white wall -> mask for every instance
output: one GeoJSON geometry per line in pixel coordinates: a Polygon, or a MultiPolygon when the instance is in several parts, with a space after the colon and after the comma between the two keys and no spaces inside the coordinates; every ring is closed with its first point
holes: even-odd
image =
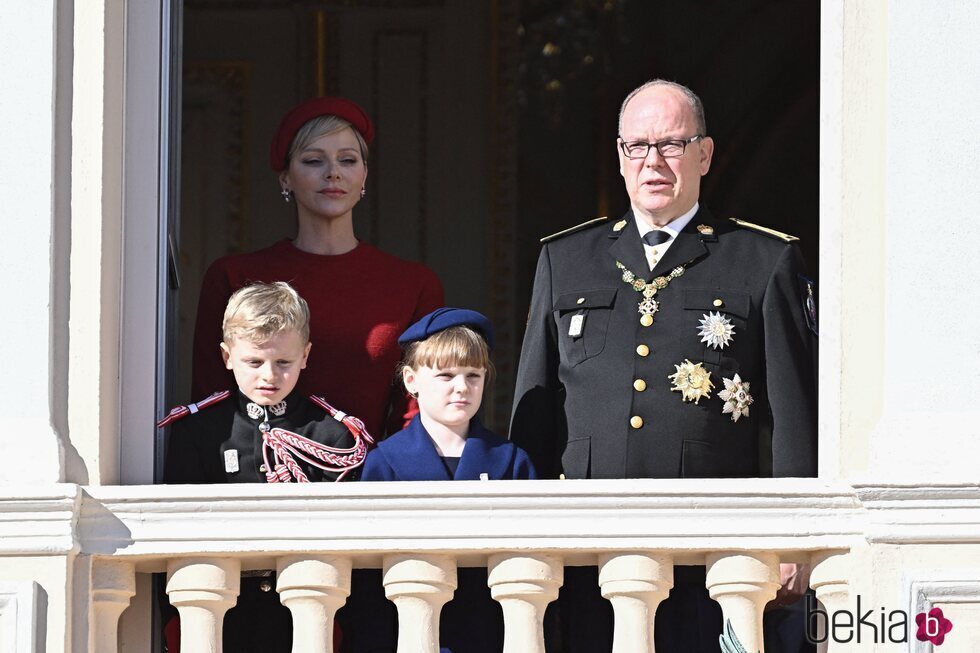
{"type": "Polygon", "coordinates": [[[4,373],[0,375],[0,394],[4,399],[4,429],[17,437],[0,437],[0,459],[7,462],[0,471],[0,482],[53,483],[62,479],[62,448],[54,429],[52,374],[55,368],[53,306],[55,229],[55,196],[65,179],[55,179],[61,153],[55,140],[56,17],[54,1],[12,0],[5,3],[0,28],[0,141],[4,145],[0,159],[0,273],[5,293],[5,317],[0,332],[4,373]]]}
{"type": "Polygon", "coordinates": [[[980,450],[980,333],[980,268],[977,264],[977,245],[980,235],[977,208],[980,204],[980,43],[975,34],[980,21],[980,2],[960,0],[937,3],[924,0],[895,0],[888,5],[887,115],[883,117],[887,131],[886,202],[886,254],[884,415],[873,441],[872,462],[875,475],[892,475],[909,480],[928,479],[949,481],[975,479],[980,450]]]}

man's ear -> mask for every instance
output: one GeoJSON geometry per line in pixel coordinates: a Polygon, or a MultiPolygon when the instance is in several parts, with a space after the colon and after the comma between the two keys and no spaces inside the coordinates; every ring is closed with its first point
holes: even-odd
{"type": "Polygon", "coordinates": [[[710,137],[706,137],[699,141],[699,161],[700,173],[702,176],[706,175],[709,170],[712,159],[714,146],[713,139],[710,137]]]}
{"type": "Polygon", "coordinates": [[[304,350],[303,358],[302,359],[300,369],[305,369],[307,365],[308,356],[312,347],[312,343],[308,342],[304,350]]]}
{"type": "Polygon", "coordinates": [[[230,362],[230,349],[225,342],[221,342],[220,347],[222,358],[225,365],[226,369],[232,370],[233,368],[230,362]]]}

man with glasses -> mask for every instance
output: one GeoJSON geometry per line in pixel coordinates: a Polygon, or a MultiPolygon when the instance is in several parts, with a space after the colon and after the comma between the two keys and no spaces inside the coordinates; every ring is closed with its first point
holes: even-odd
{"type": "MultiPolygon", "coordinates": [[[[707,134],[702,102],[690,89],[672,82],[654,79],[630,93],[621,106],[617,147],[621,171],[632,209],[619,221],[595,220],[543,239],[517,381],[510,437],[530,454],[542,477],[597,478],[815,477],[817,454],[814,362],[816,322],[813,284],[807,279],[794,237],[738,220],[715,219],[699,202],[701,177],[709,171],[715,143],[707,134]]],[[[704,569],[680,567],[675,572],[675,594],[658,609],[657,651],[717,651],[720,616],[716,604],[705,606],[704,569]]],[[[572,651],[608,650],[607,634],[594,627],[565,638],[572,651]]],[[[595,610],[609,611],[604,601],[584,608],[581,596],[573,602],[593,614],[561,621],[595,623],[595,610]]]]}

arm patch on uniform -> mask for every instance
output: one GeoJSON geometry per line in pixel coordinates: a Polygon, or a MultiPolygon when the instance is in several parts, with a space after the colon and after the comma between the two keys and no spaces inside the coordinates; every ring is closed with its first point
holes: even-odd
{"type": "Polygon", "coordinates": [[[817,294],[816,282],[799,273],[798,278],[800,286],[802,302],[802,306],[807,325],[811,332],[818,337],[818,319],[816,298],[817,294]]]}

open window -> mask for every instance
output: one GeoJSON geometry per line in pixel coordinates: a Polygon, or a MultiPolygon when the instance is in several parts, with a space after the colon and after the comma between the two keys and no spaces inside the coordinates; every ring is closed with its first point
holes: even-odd
{"type": "Polygon", "coordinates": [[[800,0],[725,6],[651,6],[645,2],[446,2],[439,0],[348,2],[249,0],[163,0],[157,8],[133,8],[128,14],[128,143],[147,142],[147,134],[160,134],[153,147],[127,146],[125,302],[122,481],[152,482],[154,460],[146,451],[146,427],[171,404],[197,399],[189,396],[191,338],[201,275],[215,257],[260,248],[295,232],[292,215],[266,162],[269,137],[284,109],[307,97],[324,93],[350,96],[367,108],[380,133],[371,160],[371,193],[354,212],[357,235],[394,254],[426,262],[443,279],[448,302],[484,310],[498,327],[497,378],[485,417],[492,427],[505,432],[539,238],[598,215],[618,215],[628,207],[614,149],[619,102],[630,89],[654,76],[684,81],[701,95],[716,148],[713,169],[704,180],[702,200],[718,214],[743,217],[799,236],[814,279],[818,277],[819,6],[800,0]]]}

